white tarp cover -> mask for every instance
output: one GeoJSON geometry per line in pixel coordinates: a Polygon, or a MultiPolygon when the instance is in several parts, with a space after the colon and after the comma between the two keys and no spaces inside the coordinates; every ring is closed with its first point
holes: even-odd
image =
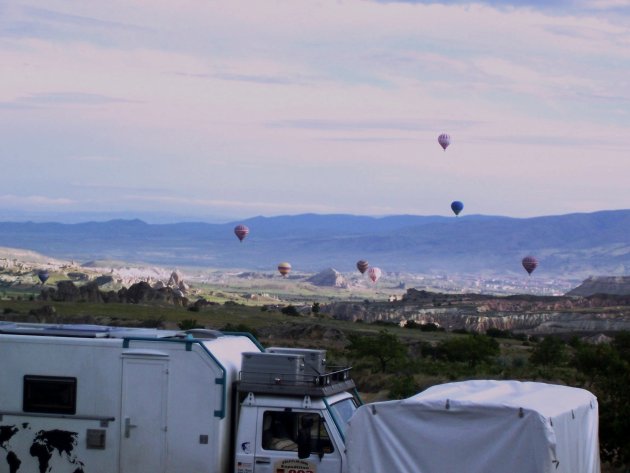
{"type": "Polygon", "coordinates": [[[564,386],[531,382],[476,380],[438,385],[405,400],[380,402],[361,406],[350,420],[346,433],[348,473],[600,473],[598,430],[598,406],[596,397],[586,390],[564,386]]]}

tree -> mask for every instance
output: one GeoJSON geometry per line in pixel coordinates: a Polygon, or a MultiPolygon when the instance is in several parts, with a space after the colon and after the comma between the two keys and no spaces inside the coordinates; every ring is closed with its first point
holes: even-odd
{"type": "Polygon", "coordinates": [[[533,364],[547,366],[560,364],[566,361],[566,346],[564,342],[557,337],[551,336],[547,336],[537,345],[533,348],[530,356],[530,360],[533,364]]]}
{"type": "Polygon", "coordinates": [[[587,388],[597,396],[599,407],[599,427],[600,451],[603,460],[630,471],[630,389],[630,332],[622,332],[615,337],[614,341],[610,344],[591,345],[583,343],[576,344],[572,365],[585,376],[587,388]]]}
{"type": "Polygon", "coordinates": [[[319,302],[314,302],[311,309],[311,312],[316,315],[319,314],[321,309],[320,304],[319,302]]]}
{"type": "Polygon", "coordinates": [[[500,354],[500,348],[498,342],[493,338],[488,337],[484,335],[471,334],[466,336],[448,339],[440,343],[436,348],[436,356],[450,361],[459,362],[467,362],[469,366],[473,368],[482,362],[486,362],[491,358],[500,354]]]}
{"type": "Polygon", "coordinates": [[[349,335],[350,344],[348,348],[352,355],[361,358],[365,357],[370,358],[375,358],[379,364],[381,372],[386,372],[389,367],[405,360],[407,353],[407,348],[395,335],[390,333],[385,330],[381,330],[377,336],[369,336],[349,335]]]}

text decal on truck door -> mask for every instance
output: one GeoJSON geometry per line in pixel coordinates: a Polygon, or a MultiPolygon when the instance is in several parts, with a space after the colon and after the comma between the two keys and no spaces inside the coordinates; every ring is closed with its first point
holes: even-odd
{"type": "Polygon", "coordinates": [[[274,465],[273,473],[316,473],[317,471],[316,464],[305,460],[287,459],[278,461],[274,465]]]}

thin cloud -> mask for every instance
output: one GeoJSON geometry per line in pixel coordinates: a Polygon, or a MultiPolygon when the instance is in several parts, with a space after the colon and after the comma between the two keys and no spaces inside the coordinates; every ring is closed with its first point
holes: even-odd
{"type": "Polygon", "coordinates": [[[9,205],[18,207],[27,206],[66,206],[78,203],[77,201],[66,198],[59,198],[37,195],[21,196],[10,194],[3,195],[0,195],[0,205],[9,205]]]}
{"type": "Polygon", "coordinates": [[[77,32],[83,31],[88,32],[92,35],[97,32],[103,33],[111,37],[116,33],[146,33],[156,33],[152,28],[126,22],[100,18],[93,16],[82,15],[34,6],[18,6],[12,6],[12,13],[15,18],[20,18],[15,20],[16,27],[10,30],[22,36],[44,36],[73,38],[67,34],[72,31],[77,32]]]}
{"type": "Polygon", "coordinates": [[[281,85],[304,83],[301,81],[297,81],[290,78],[279,76],[248,75],[242,74],[218,73],[220,74],[213,74],[212,77],[222,80],[229,81],[250,82],[269,85],[276,84],[281,85]]]}
{"type": "Polygon", "coordinates": [[[18,99],[19,102],[36,105],[57,104],[80,105],[97,105],[117,103],[138,103],[138,101],[124,99],[93,93],[71,92],[52,92],[36,94],[18,99]]]}
{"type": "Polygon", "coordinates": [[[584,8],[598,10],[622,10],[626,9],[630,10],[630,0],[582,0],[577,3],[584,8]]]}
{"type": "Polygon", "coordinates": [[[125,194],[128,193],[143,193],[150,194],[150,198],[161,193],[165,193],[166,189],[154,187],[127,186],[119,185],[112,185],[89,183],[74,182],[69,185],[76,189],[87,189],[94,192],[95,190],[108,192],[121,193],[125,194]]]}
{"type": "Polygon", "coordinates": [[[596,148],[623,148],[625,143],[621,140],[617,140],[593,138],[582,136],[559,136],[537,135],[503,135],[501,136],[486,136],[474,138],[470,141],[504,143],[552,147],[585,148],[583,147],[596,148]]]}
{"type": "Polygon", "coordinates": [[[144,29],[137,26],[128,24],[91,17],[65,13],[59,11],[30,6],[25,6],[22,11],[29,17],[33,19],[56,23],[63,25],[69,25],[94,28],[95,27],[107,29],[115,28],[134,29],[144,29]]]}
{"type": "Polygon", "coordinates": [[[98,163],[117,162],[121,161],[121,158],[116,156],[88,155],[83,156],[76,156],[69,158],[75,161],[83,162],[88,163],[98,163]]]}
{"type": "Polygon", "coordinates": [[[43,108],[48,108],[58,106],[96,106],[118,104],[134,104],[141,103],[140,101],[124,99],[93,93],[71,92],[51,92],[49,93],[39,93],[17,98],[11,101],[0,102],[0,109],[14,110],[25,110],[43,108]]]}
{"type": "Polygon", "coordinates": [[[349,131],[372,130],[384,130],[413,131],[417,132],[421,130],[425,131],[440,130],[445,127],[456,128],[468,128],[481,122],[462,120],[448,120],[438,119],[434,121],[424,120],[364,120],[360,121],[344,120],[304,119],[294,119],[268,123],[267,126],[274,128],[292,128],[316,130],[332,130],[349,131]]]}
{"type": "Polygon", "coordinates": [[[260,211],[293,211],[300,212],[304,211],[321,212],[334,212],[337,207],[324,205],[295,202],[278,202],[246,201],[215,199],[206,199],[161,195],[127,195],[123,197],[130,201],[153,202],[175,204],[179,206],[211,208],[225,208],[260,211]]]}

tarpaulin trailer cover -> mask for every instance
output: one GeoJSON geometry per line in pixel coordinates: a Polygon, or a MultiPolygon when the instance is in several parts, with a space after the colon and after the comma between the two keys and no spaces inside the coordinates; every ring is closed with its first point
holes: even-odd
{"type": "Polygon", "coordinates": [[[434,386],[408,399],[373,403],[361,406],[350,420],[346,433],[348,473],[600,473],[598,431],[598,406],[596,397],[586,390],[564,386],[532,382],[476,380],[434,386]]]}

